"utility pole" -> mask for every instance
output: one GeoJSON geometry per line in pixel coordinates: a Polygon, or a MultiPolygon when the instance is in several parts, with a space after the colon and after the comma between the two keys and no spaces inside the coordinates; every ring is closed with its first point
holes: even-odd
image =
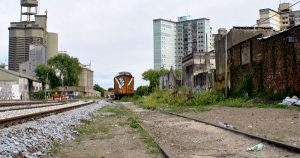
{"type": "Polygon", "coordinates": [[[45,101],[47,98],[47,89],[48,77],[49,71],[47,74],[45,85],[45,101]]]}
{"type": "Polygon", "coordinates": [[[228,75],[227,68],[228,70],[227,66],[228,56],[227,48],[228,50],[227,45],[227,35],[228,35],[226,32],[225,37],[225,98],[229,97],[228,96],[228,75]]]}

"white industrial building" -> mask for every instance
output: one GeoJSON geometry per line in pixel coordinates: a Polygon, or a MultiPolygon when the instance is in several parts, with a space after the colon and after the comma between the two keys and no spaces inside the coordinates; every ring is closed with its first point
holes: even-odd
{"type": "Polygon", "coordinates": [[[31,76],[36,76],[35,69],[36,69],[38,65],[45,64],[47,63],[46,49],[45,48],[43,45],[30,45],[29,50],[29,59],[28,61],[23,63],[19,65],[19,72],[23,74],[25,74],[31,76]]]}

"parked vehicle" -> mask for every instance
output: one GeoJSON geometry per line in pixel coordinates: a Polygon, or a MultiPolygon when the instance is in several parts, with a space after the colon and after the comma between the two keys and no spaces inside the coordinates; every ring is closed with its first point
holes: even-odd
{"type": "Polygon", "coordinates": [[[132,73],[126,72],[121,72],[117,74],[114,79],[114,89],[115,99],[120,99],[125,96],[129,96],[134,94],[134,77],[130,74],[132,73]]]}

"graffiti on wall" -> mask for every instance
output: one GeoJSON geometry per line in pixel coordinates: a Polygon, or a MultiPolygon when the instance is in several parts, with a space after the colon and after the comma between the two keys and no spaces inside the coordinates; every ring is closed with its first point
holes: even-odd
{"type": "Polygon", "coordinates": [[[13,100],[20,99],[21,95],[20,91],[19,90],[19,86],[16,82],[12,81],[0,81],[0,100],[13,100]]]}

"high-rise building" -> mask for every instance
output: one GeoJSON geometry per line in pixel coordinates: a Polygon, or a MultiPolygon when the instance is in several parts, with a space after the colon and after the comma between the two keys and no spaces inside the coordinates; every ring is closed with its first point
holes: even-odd
{"type": "Polygon", "coordinates": [[[57,34],[47,32],[47,15],[38,15],[37,11],[38,9],[38,0],[21,0],[21,9],[20,22],[12,22],[9,28],[9,70],[19,71],[19,65],[29,60],[30,45],[43,45],[46,49],[46,57],[51,57],[57,54],[57,44],[58,46],[57,34]]]}
{"type": "Polygon", "coordinates": [[[162,19],[157,19],[153,21],[154,29],[154,68],[155,70],[164,69],[170,69],[171,67],[175,67],[176,46],[176,22],[166,20],[162,19]]]}
{"type": "Polygon", "coordinates": [[[165,69],[169,69],[172,67],[177,69],[181,69],[182,65],[182,59],[183,57],[195,52],[208,52],[214,49],[213,44],[212,29],[210,26],[210,20],[205,18],[199,19],[194,19],[190,16],[183,16],[178,18],[178,23],[170,20],[158,19],[154,20],[154,69],[156,70],[164,68],[165,69]]]}
{"type": "Polygon", "coordinates": [[[278,11],[273,10],[269,8],[264,9],[260,9],[260,18],[257,22],[258,27],[271,27],[276,31],[278,31],[286,29],[292,26],[299,25],[300,23],[300,11],[293,11],[292,8],[292,4],[290,3],[280,3],[279,6],[278,11]]]}

